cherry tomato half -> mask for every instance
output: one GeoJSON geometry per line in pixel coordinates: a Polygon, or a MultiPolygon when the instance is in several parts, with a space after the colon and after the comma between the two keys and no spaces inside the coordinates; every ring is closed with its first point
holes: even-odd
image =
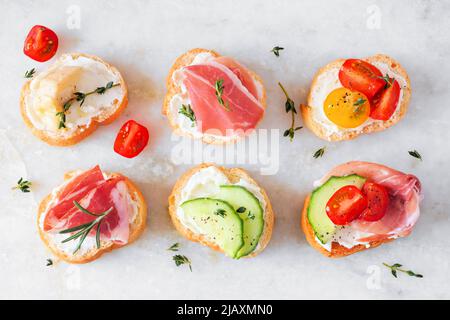
{"type": "Polygon", "coordinates": [[[362,93],[371,99],[384,87],[386,82],[383,80],[382,75],[378,68],[369,63],[359,59],[347,59],[344,63],[339,71],[339,80],[344,87],[354,91],[357,91],[362,93]]]}
{"type": "Polygon", "coordinates": [[[346,225],[357,218],[367,207],[368,203],[366,198],[363,194],[360,189],[353,185],[349,185],[341,188],[336,191],[327,203],[326,208],[326,212],[328,216],[333,223],[337,225],[346,225]]]}
{"type": "Polygon", "coordinates": [[[114,151],[119,154],[127,158],[132,158],[136,156],[145,148],[148,143],[149,137],[149,133],[146,127],[143,126],[133,120],[129,120],[122,126],[115,140],[114,147],[114,151]]]}
{"type": "Polygon", "coordinates": [[[381,185],[374,183],[366,182],[362,189],[362,193],[366,196],[368,203],[367,207],[358,218],[365,221],[377,221],[384,217],[386,213],[389,203],[389,196],[386,188],[381,185]]]}
{"type": "Polygon", "coordinates": [[[45,62],[52,58],[55,54],[57,50],[58,46],[58,38],[55,32],[45,27],[46,26],[36,25],[30,31],[27,36],[25,41],[23,50],[25,54],[34,60],[41,62],[45,62]]]}
{"type": "Polygon", "coordinates": [[[400,87],[396,79],[390,78],[389,83],[387,88],[379,93],[373,100],[370,116],[371,118],[379,120],[388,120],[392,116],[396,109],[399,100],[400,94],[400,87]]]}

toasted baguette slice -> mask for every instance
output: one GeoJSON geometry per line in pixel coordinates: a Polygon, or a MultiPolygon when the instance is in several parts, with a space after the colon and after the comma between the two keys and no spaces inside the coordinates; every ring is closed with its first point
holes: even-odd
{"type": "Polygon", "coordinates": [[[58,131],[41,130],[35,127],[28,115],[27,111],[26,98],[30,93],[30,84],[33,79],[31,79],[25,83],[21,90],[20,103],[20,108],[22,117],[27,126],[31,129],[32,133],[40,139],[51,145],[58,146],[68,146],[76,144],[94,132],[99,125],[106,125],[111,123],[118,118],[121,113],[126,107],[128,103],[128,92],[127,87],[123,78],[119,71],[113,66],[104,61],[100,58],[92,55],[77,53],[63,55],[56,63],[57,63],[62,59],[70,55],[74,60],[80,57],[91,59],[106,66],[107,69],[119,79],[120,86],[122,91],[122,95],[119,99],[115,99],[111,105],[106,108],[101,114],[92,118],[90,124],[80,126],[69,135],[65,135],[58,131]]]}
{"type": "Polygon", "coordinates": [[[316,240],[315,234],[313,229],[308,220],[307,215],[307,211],[309,204],[310,195],[309,194],[305,200],[304,205],[301,216],[301,227],[304,233],[309,244],[315,249],[324,255],[330,258],[338,258],[347,256],[360,251],[364,250],[377,247],[384,243],[392,241],[394,239],[388,239],[380,241],[373,241],[368,244],[370,244],[369,248],[364,245],[360,244],[355,246],[351,248],[347,248],[343,246],[336,242],[332,242],[331,251],[329,251],[322,247],[316,240]]]}
{"type": "MultiPolygon", "coordinates": [[[[170,110],[170,102],[175,95],[181,93],[181,88],[173,82],[173,73],[182,67],[190,65],[198,54],[203,53],[208,53],[215,57],[221,56],[216,52],[211,50],[196,48],[197,49],[192,49],[178,57],[172,66],[166,79],[167,92],[163,103],[162,114],[167,116],[170,124],[175,133],[181,136],[189,136],[193,138],[199,138],[193,135],[192,132],[182,129],[179,125],[174,114],[170,110]]],[[[243,137],[241,135],[225,140],[217,136],[209,135],[203,135],[199,132],[202,141],[206,143],[215,144],[233,143],[243,137]]],[[[261,78],[251,70],[247,69],[254,80],[258,84],[262,90],[260,99],[259,99],[264,109],[266,108],[266,92],[261,78]]]]}
{"type": "Polygon", "coordinates": [[[400,121],[404,116],[408,108],[411,94],[410,80],[407,73],[398,62],[386,55],[378,54],[368,58],[362,59],[370,63],[383,63],[390,67],[393,71],[401,76],[406,81],[406,85],[401,87],[401,103],[396,107],[400,109],[394,113],[388,121],[378,121],[365,125],[363,123],[361,130],[346,130],[337,134],[336,133],[330,134],[327,131],[320,122],[316,121],[312,108],[321,108],[324,106],[312,106],[312,93],[316,87],[320,86],[320,76],[329,71],[335,69],[339,70],[346,59],[338,59],[326,65],[317,72],[312,82],[308,97],[307,105],[301,105],[300,107],[304,123],[311,130],[320,138],[330,141],[340,141],[353,139],[364,133],[370,133],[384,130],[400,121]]]}
{"type": "MultiPolygon", "coordinates": [[[[175,227],[184,237],[194,242],[198,242],[222,253],[224,251],[216,244],[210,241],[203,235],[195,233],[183,225],[176,214],[177,209],[176,205],[176,201],[179,197],[185,185],[194,174],[204,168],[214,166],[227,176],[231,183],[237,183],[240,179],[244,179],[248,182],[257,186],[257,182],[250,177],[247,172],[239,168],[232,168],[230,169],[205,163],[192,168],[182,175],[176,183],[168,200],[169,204],[168,212],[175,227]]],[[[253,252],[243,257],[253,257],[255,256],[264,250],[270,240],[274,224],[274,213],[269,199],[264,189],[260,188],[261,194],[262,194],[266,203],[264,221],[264,227],[263,232],[260,237],[258,245],[253,252]]]]}
{"type": "MultiPolygon", "coordinates": [[[[112,173],[110,177],[121,176],[125,178],[125,182],[127,186],[132,199],[138,203],[138,212],[133,220],[130,224],[130,231],[128,243],[124,244],[118,244],[111,241],[101,241],[101,246],[99,250],[95,247],[81,254],[73,254],[63,251],[58,248],[51,235],[43,230],[40,221],[47,208],[48,204],[53,198],[53,194],[51,193],[44,198],[39,205],[37,221],[39,234],[42,240],[46,246],[56,257],[69,263],[78,264],[82,264],[90,262],[97,259],[106,253],[132,243],[142,234],[146,227],[147,209],[147,205],[141,192],[133,182],[119,173],[112,173]]],[[[74,170],[65,174],[64,179],[69,180],[77,174],[74,170]]]]}

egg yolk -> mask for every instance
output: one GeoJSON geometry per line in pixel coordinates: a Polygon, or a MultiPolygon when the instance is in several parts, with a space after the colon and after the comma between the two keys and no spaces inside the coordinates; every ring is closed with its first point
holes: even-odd
{"type": "Polygon", "coordinates": [[[370,104],[368,98],[362,93],[341,87],[334,90],[328,95],[324,102],[324,112],[328,119],[339,127],[348,128],[355,128],[362,124],[368,119],[370,112],[370,104]]]}

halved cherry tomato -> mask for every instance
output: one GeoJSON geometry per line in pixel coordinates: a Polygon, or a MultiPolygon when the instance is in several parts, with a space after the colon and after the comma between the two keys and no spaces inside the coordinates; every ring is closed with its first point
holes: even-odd
{"type": "Polygon", "coordinates": [[[385,86],[385,82],[382,77],[382,75],[378,68],[369,63],[359,59],[347,59],[344,63],[339,71],[339,80],[344,87],[354,91],[357,91],[362,93],[371,99],[385,86]]]}
{"type": "Polygon", "coordinates": [[[360,189],[353,185],[349,185],[341,188],[337,190],[329,200],[326,206],[326,212],[328,216],[333,223],[337,225],[346,225],[357,218],[367,207],[368,203],[366,198],[363,194],[360,189]]]}
{"type": "Polygon", "coordinates": [[[143,126],[133,120],[129,120],[122,126],[116,138],[114,145],[114,151],[119,154],[123,156],[128,158],[132,158],[136,156],[145,148],[148,143],[149,137],[149,133],[146,127],[143,126]]]}
{"type": "Polygon", "coordinates": [[[377,221],[384,217],[386,213],[389,203],[389,196],[386,188],[381,185],[374,183],[370,182],[366,182],[363,186],[362,193],[366,196],[368,203],[367,207],[361,214],[358,219],[366,221],[377,221]]]}
{"type": "Polygon", "coordinates": [[[25,41],[23,50],[25,54],[34,60],[41,62],[45,62],[52,58],[55,54],[57,50],[58,46],[58,38],[55,32],[45,27],[46,26],[36,25],[30,31],[27,36],[25,41]]]}
{"type": "Polygon", "coordinates": [[[390,78],[386,89],[382,91],[373,99],[370,117],[377,120],[388,120],[392,116],[396,109],[399,100],[400,94],[400,86],[396,79],[390,78]]]}

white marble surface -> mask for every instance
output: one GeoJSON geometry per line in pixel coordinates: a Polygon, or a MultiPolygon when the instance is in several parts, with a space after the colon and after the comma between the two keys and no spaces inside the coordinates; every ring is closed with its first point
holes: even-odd
{"type": "Polygon", "coordinates": [[[450,275],[449,164],[450,80],[449,1],[216,1],[0,1],[1,57],[0,88],[0,298],[191,298],[236,299],[345,298],[450,298],[450,275]],[[283,111],[284,98],[275,83],[282,80],[297,105],[305,99],[310,82],[316,70],[331,60],[342,57],[362,57],[376,53],[386,53],[398,59],[409,72],[413,93],[409,111],[403,121],[387,131],[347,142],[325,143],[307,130],[300,131],[292,144],[284,138],[280,142],[280,170],[276,176],[260,176],[257,165],[245,166],[266,189],[272,199],[277,218],[272,240],[265,252],[253,259],[234,261],[181,238],[170,223],[166,210],[166,200],[176,179],[189,165],[178,166],[170,162],[171,143],[168,122],[160,113],[167,71],[178,54],[194,47],[210,48],[234,57],[261,75],[268,89],[268,111],[260,127],[285,129],[290,119],[283,111]],[[298,225],[304,196],[311,190],[312,182],[334,165],[353,159],[377,161],[416,175],[423,181],[425,199],[422,204],[422,215],[411,237],[340,260],[328,260],[308,246],[298,225]],[[25,70],[35,67],[42,71],[48,64],[38,64],[22,54],[23,40],[33,24],[43,24],[56,30],[61,42],[58,54],[76,51],[99,55],[117,66],[122,72],[130,87],[130,103],[125,113],[112,125],[98,130],[81,144],[68,148],[49,147],[31,135],[19,116],[18,100],[25,70]],[[61,262],[51,267],[44,266],[49,255],[38,238],[36,227],[36,207],[39,200],[61,181],[64,171],[81,167],[86,168],[98,163],[108,170],[121,171],[135,180],[143,191],[150,207],[147,232],[134,245],[114,252],[89,265],[73,266],[61,262]],[[137,119],[151,129],[151,143],[142,155],[132,160],[121,158],[112,151],[112,143],[119,126],[128,118],[137,119]],[[422,280],[402,275],[397,280],[381,267],[382,262],[399,262],[424,275],[422,280]],[[182,252],[192,260],[193,272],[175,266],[167,249],[174,242],[182,243],[182,252]],[[73,3],[81,8],[81,29],[68,29],[66,11],[73,3]],[[11,187],[21,175],[34,182],[32,194],[12,192],[11,187]],[[316,160],[311,157],[315,150],[326,145],[328,149],[323,158],[316,160]],[[407,150],[418,149],[425,160],[421,162],[409,156],[407,150]],[[275,45],[285,46],[279,59],[268,51],[275,45]],[[379,276],[379,285],[370,285],[379,276]]]}

